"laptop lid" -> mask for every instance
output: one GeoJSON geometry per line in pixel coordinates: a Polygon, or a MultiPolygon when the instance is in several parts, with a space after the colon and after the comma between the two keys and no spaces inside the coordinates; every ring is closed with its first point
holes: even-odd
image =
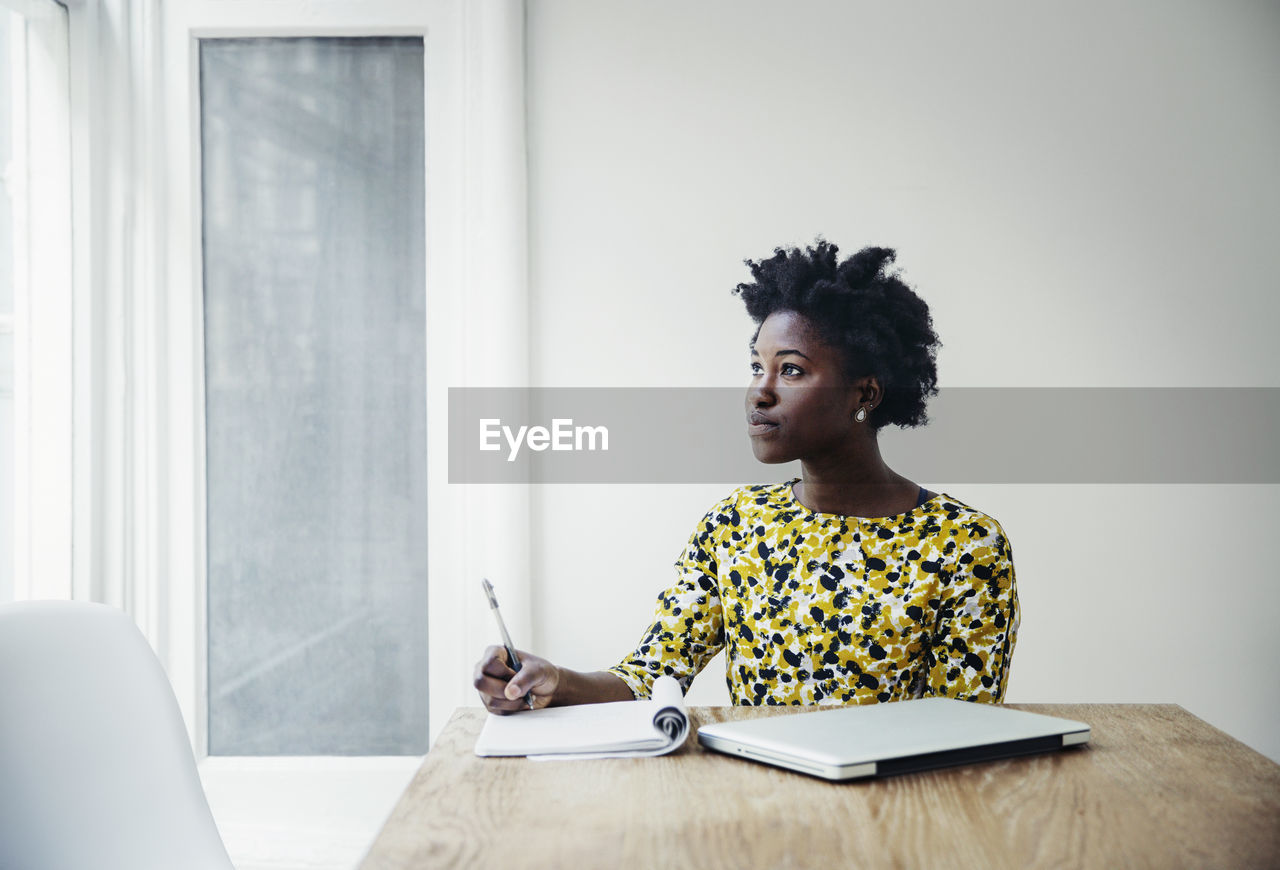
{"type": "Polygon", "coordinates": [[[946,698],[928,698],[868,705],[839,707],[703,726],[698,731],[698,741],[712,750],[832,780],[890,775],[1059,749],[1088,742],[1091,730],[1085,723],[993,705],[946,698]]]}

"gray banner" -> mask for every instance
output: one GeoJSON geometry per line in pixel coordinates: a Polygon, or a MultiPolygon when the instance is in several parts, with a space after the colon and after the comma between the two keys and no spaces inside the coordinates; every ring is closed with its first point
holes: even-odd
{"type": "MultiPolygon", "coordinates": [[[[951,388],[930,399],[928,425],[915,429],[883,428],[879,445],[886,462],[902,475],[931,484],[980,483],[1113,483],[1280,484],[1277,437],[1280,432],[1280,388],[951,388]]],[[[780,480],[799,475],[799,463],[769,466],[755,461],[746,431],[744,388],[453,388],[449,396],[449,483],[747,483],[780,480]]]]}

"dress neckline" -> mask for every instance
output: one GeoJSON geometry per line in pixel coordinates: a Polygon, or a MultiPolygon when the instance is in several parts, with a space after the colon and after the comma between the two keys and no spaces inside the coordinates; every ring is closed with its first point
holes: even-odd
{"type": "Polygon", "coordinates": [[[809,508],[799,501],[794,492],[794,486],[802,480],[798,476],[782,484],[780,495],[785,505],[804,511],[811,517],[844,520],[853,520],[870,523],[881,523],[891,521],[924,511],[929,504],[943,497],[944,493],[935,494],[932,498],[927,497],[927,489],[920,487],[916,505],[908,511],[892,515],[876,517],[867,517],[815,511],[809,508]]]}

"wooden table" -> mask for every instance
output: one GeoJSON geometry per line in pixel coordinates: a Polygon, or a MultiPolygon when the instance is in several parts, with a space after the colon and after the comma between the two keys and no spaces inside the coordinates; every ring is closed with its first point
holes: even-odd
{"type": "MultiPolygon", "coordinates": [[[[485,715],[479,707],[457,710],[361,864],[361,870],[440,868],[554,868],[560,870],[691,868],[1009,867],[1280,867],[1280,766],[1175,705],[1075,705],[1013,704],[1014,708],[1080,720],[1092,725],[1092,744],[1064,751],[902,776],[838,784],[705,751],[693,737],[677,752],[661,758],[555,762],[475,757],[471,752],[485,715]]],[[[779,713],[777,708],[691,707],[693,725],[779,713]]]]}

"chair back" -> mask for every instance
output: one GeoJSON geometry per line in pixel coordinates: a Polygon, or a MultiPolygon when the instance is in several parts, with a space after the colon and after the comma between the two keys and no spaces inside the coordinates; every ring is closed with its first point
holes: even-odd
{"type": "Polygon", "coordinates": [[[0,604],[0,870],[234,870],[211,815],[176,698],[161,664],[130,617],[113,607],[79,602],[43,601],[0,604]]]}

